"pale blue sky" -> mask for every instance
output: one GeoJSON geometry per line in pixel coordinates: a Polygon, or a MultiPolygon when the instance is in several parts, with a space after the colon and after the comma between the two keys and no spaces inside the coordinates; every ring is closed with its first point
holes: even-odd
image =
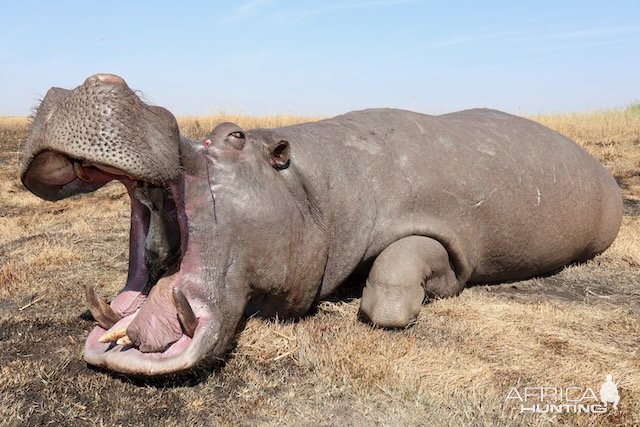
{"type": "Polygon", "coordinates": [[[482,106],[518,113],[577,111],[625,106],[640,99],[640,1],[514,1],[344,0],[312,1],[264,0],[203,2],[117,1],[20,1],[5,2],[0,15],[0,115],[25,115],[50,86],[75,87],[91,74],[108,71],[123,76],[130,86],[141,91],[149,102],[169,108],[176,115],[207,114],[218,112],[257,114],[336,114],[360,108],[388,106],[437,113],[482,106]]]}

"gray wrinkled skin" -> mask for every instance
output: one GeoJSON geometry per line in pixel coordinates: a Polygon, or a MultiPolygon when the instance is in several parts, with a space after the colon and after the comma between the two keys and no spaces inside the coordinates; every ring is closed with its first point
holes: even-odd
{"type": "MultiPolygon", "coordinates": [[[[155,285],[137,313],[125,318],[135,348],[97,344],[97,338],[106,328],[97,327],[87,340],[84,358],[92,364],[128,374],[157,375],[183,371],[199,363],[224,356],[245,311],[292,318],[306,313],[313,303],[335,291],[358,267],[371,265],[361,301],[360,314],[363,319],[384,327],[403,327],[414,322],[425,300],[456,295],[468,284],[517,280],[552,272],[569,263],[586,260],[605,250],[613,241],[621,224],[622,202],[616,182],[600,164],[572,141],[534,122],[492,110],[469,110],[436,117],[388,108],[354,112],[323,121],[273,129],[243,130],[233,123],[220,124],[202,143],[182,139],[179,145],[183,174],[170,180],[164,196],[170,215],[155,214],[152,249],[157,252],[176,246],[163,233],[176,229],[160,225],[180,219],[182,257],[175,267],[165,266],[166,273],[155,285]],[[169,295],[172,288],[180,289],[191,305],[199,323],[192,338],[182,333],[169,295]]],[[[35,128],[22,153],[27,160],[37,154],[33,140],[52,152],[35,166],[26,161],[23,168],[23,183],[31,176],[40,184],[40,193],[59,194],[60,182],[74,179],[64,162],[90,161],[112,165],[110,156],[101,157],[99,148],[134,152],[139,140],[119,140],[117,147],[108,146],[98,133],[67,133],[68,142],[51,143],[43,130],[35,128]],[[93,141],[91,156],[85,154],[75,140],[93,141]],[[54,171],[54,179],[45,179],[41,170],[54,171]]],[[[163,172],[139,170],[118,162],[116,171],[153,184],[163,172]]],[[[166,154],[177,148],[174,135],[164,134],[152,143],[166,154]]],[[[155,129],[162,128],[149,116],[142,116],[137,126],[155,129]]],[[[151,165],[154,152],[141,150],[139,164],[151,165]]],[[[51,128],[63,127],[52,104],[51,128]]],[[[101,179],[107,179],[90,167],[86,173],[101,179]]],[[[119,135],[136,129],[125,124],[119,135]]],[[[75,113],[90,122],[81,109],[75,113]]]]}

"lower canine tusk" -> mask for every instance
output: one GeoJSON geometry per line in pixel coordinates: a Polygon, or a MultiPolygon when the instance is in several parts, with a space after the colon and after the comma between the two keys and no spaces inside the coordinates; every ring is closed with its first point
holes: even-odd
{"type": "Polygon", "coordinates": [[[193,337],[198,321],[188,301],[181,290],[174,287],[172,292],[173,296],[173,301],[176,308],[177,309],[178,319],[186,335],[193,337]]]}
{"type": "Polygon", "coordinates": [[[90,312],[94,318],[102,328],[109,330],[115,323],[122,318],[116,313],[113,310],[106,302],[97,295],[94,288],[87,284],[85,287],[86,296],[90,312]]]}
{"type": "Polygon", "coordinates": [[[79,179],[85,182],[89,183],[93,182],[92,178],[88,175],[87,174],[83,167],[79,162],[75,161],[73,161],[73,168],[76,175],[79,179]]]}

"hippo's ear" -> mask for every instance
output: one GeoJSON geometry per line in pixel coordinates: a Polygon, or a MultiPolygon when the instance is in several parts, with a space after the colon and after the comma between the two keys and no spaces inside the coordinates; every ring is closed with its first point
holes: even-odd
{"type": "Polygon", "coordinates": [[[268,160],[272,167],[276,169],[284,169],[288,167],[290,162],[290,146],[288,141],[284,140],[280,140],[278,141],[274,141],[266,145],[267,155],[268,160]]]}

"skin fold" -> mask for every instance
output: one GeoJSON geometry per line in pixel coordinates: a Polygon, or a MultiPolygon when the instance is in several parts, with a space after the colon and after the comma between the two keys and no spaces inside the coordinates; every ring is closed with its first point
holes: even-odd
{"type": "Polygon", "coordinates": [[[538,123],[497,111],[480,109],[435,116],[390,109],[373,109],[354,112],[326,120],[274,129],[245,130],[232,123],[222,123],[200,142],[180,137],[174,117],[166,110],[144,104],[120,77],[104,74],[91,77],[74,90],[51,89],[37,110],[30,135],[22,146],[21,179],[30,192],[50,201],[94,190],[113,179],[120,181],[127,187],[132,203],[129,275],[122,292],[107,305],[88,290],[90,309],[98,323],[85,343],[86,362],[125,374],[154,376],[180,372],[224,357],[245,312],[288,318],[304,315],[314,303],[335,291],[358,267],[370,266],[360,305],[360,318],[382,327],[401,328],[413,323],[425,301],[457,295],[469,284],[513,281],[550,273],[570,263],[584,261],[604,251],[616,237],[622,219],[622,199],[612,175],[575,143],[538,123]],[[108,342],[105,334],[119,337],[108,342]]]}

